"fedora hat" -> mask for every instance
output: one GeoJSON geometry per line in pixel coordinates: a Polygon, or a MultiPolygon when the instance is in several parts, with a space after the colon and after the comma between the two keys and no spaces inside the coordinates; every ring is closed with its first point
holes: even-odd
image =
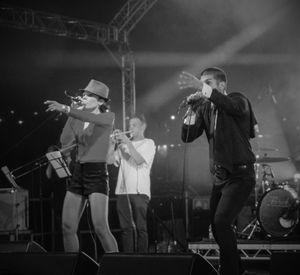
{"type": "Polygon", "coordinates": [[[96,95],[103,99],[107,102],[110,99],[108,98],[109,92],[109,88],[103,83],[99,81],[92,79],[91,79],[87,86],[83,89],[78,89],[83,92],[86,91],[96,95]]]}

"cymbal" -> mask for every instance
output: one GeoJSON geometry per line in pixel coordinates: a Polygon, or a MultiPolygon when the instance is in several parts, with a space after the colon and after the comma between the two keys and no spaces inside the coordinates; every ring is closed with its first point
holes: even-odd
{"type": "Polygon", "coordinates": [[[287,161],[291,159],[287,157],[260,157],[262,158],[257,158],[256,161],[256,163],[269,163],[278,162],[287,161]]]}
{"type": "Polygon", "coordinates": [[[279,149],[275,148],[261,147],[260,147],[255,151],[279,151],[279,149]]]}

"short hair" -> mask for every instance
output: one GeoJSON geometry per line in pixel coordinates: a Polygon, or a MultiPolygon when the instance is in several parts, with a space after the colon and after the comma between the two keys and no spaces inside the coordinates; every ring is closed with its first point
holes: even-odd
{"type": "Polygon", "coordinates": [[[147,126],[147,122],[145,117],[144,114],[135,114],[129,119],[134,119],[135,118],[139,119],[142,123],[143,125],[144,123],[146,127],[147,126]]]}
{"type": "Polygon", "coordinates": [[[227,82],[227,77],[225,71],[220,68],[216,67],[210,67],[205,69],[201,72],[200,76],[202,76],[208,74],[212,74],[216,80],[225,82],[226,84],[227,82]]]}

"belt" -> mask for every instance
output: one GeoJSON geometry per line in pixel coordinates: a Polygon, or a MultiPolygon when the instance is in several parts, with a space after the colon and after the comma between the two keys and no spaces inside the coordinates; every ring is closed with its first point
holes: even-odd
{"type": "MultiPolygon", "coordinates": [[[[233,170],[236,169],[242,169],[253,168],[254,166],[254,164],[252,163],[248,164],[234,164],[233,166],[233,170]]],[[[220,165],[215,165],[215,169],[223,169],[227,170],[227,169],[220,165]]]]}

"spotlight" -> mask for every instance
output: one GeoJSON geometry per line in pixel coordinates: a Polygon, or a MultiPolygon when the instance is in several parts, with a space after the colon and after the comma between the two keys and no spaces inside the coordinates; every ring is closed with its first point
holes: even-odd
{"type": "Polygon", "coordinates": [[[168,152],[167,147],[167,145],[158,145],[157,148],[158,153],[163,157],[166,157],[168,152]]]}
{"type": "Polygon", "coordinates": [[[300,173],[295,173],[294,176],[294,182],[299,182],[300,178],[300,173]]]}
{"type": "Polygon", "coordinates": [[[18,120],[18,124],[21,125],[25,122],[22,120],[18,120]]]}
{"type": "Polygon", "coordinates": [[[171,120],[175,120],[176,116],[175,118],[175,115],[171,115],[170,118],[171,120]]]}

